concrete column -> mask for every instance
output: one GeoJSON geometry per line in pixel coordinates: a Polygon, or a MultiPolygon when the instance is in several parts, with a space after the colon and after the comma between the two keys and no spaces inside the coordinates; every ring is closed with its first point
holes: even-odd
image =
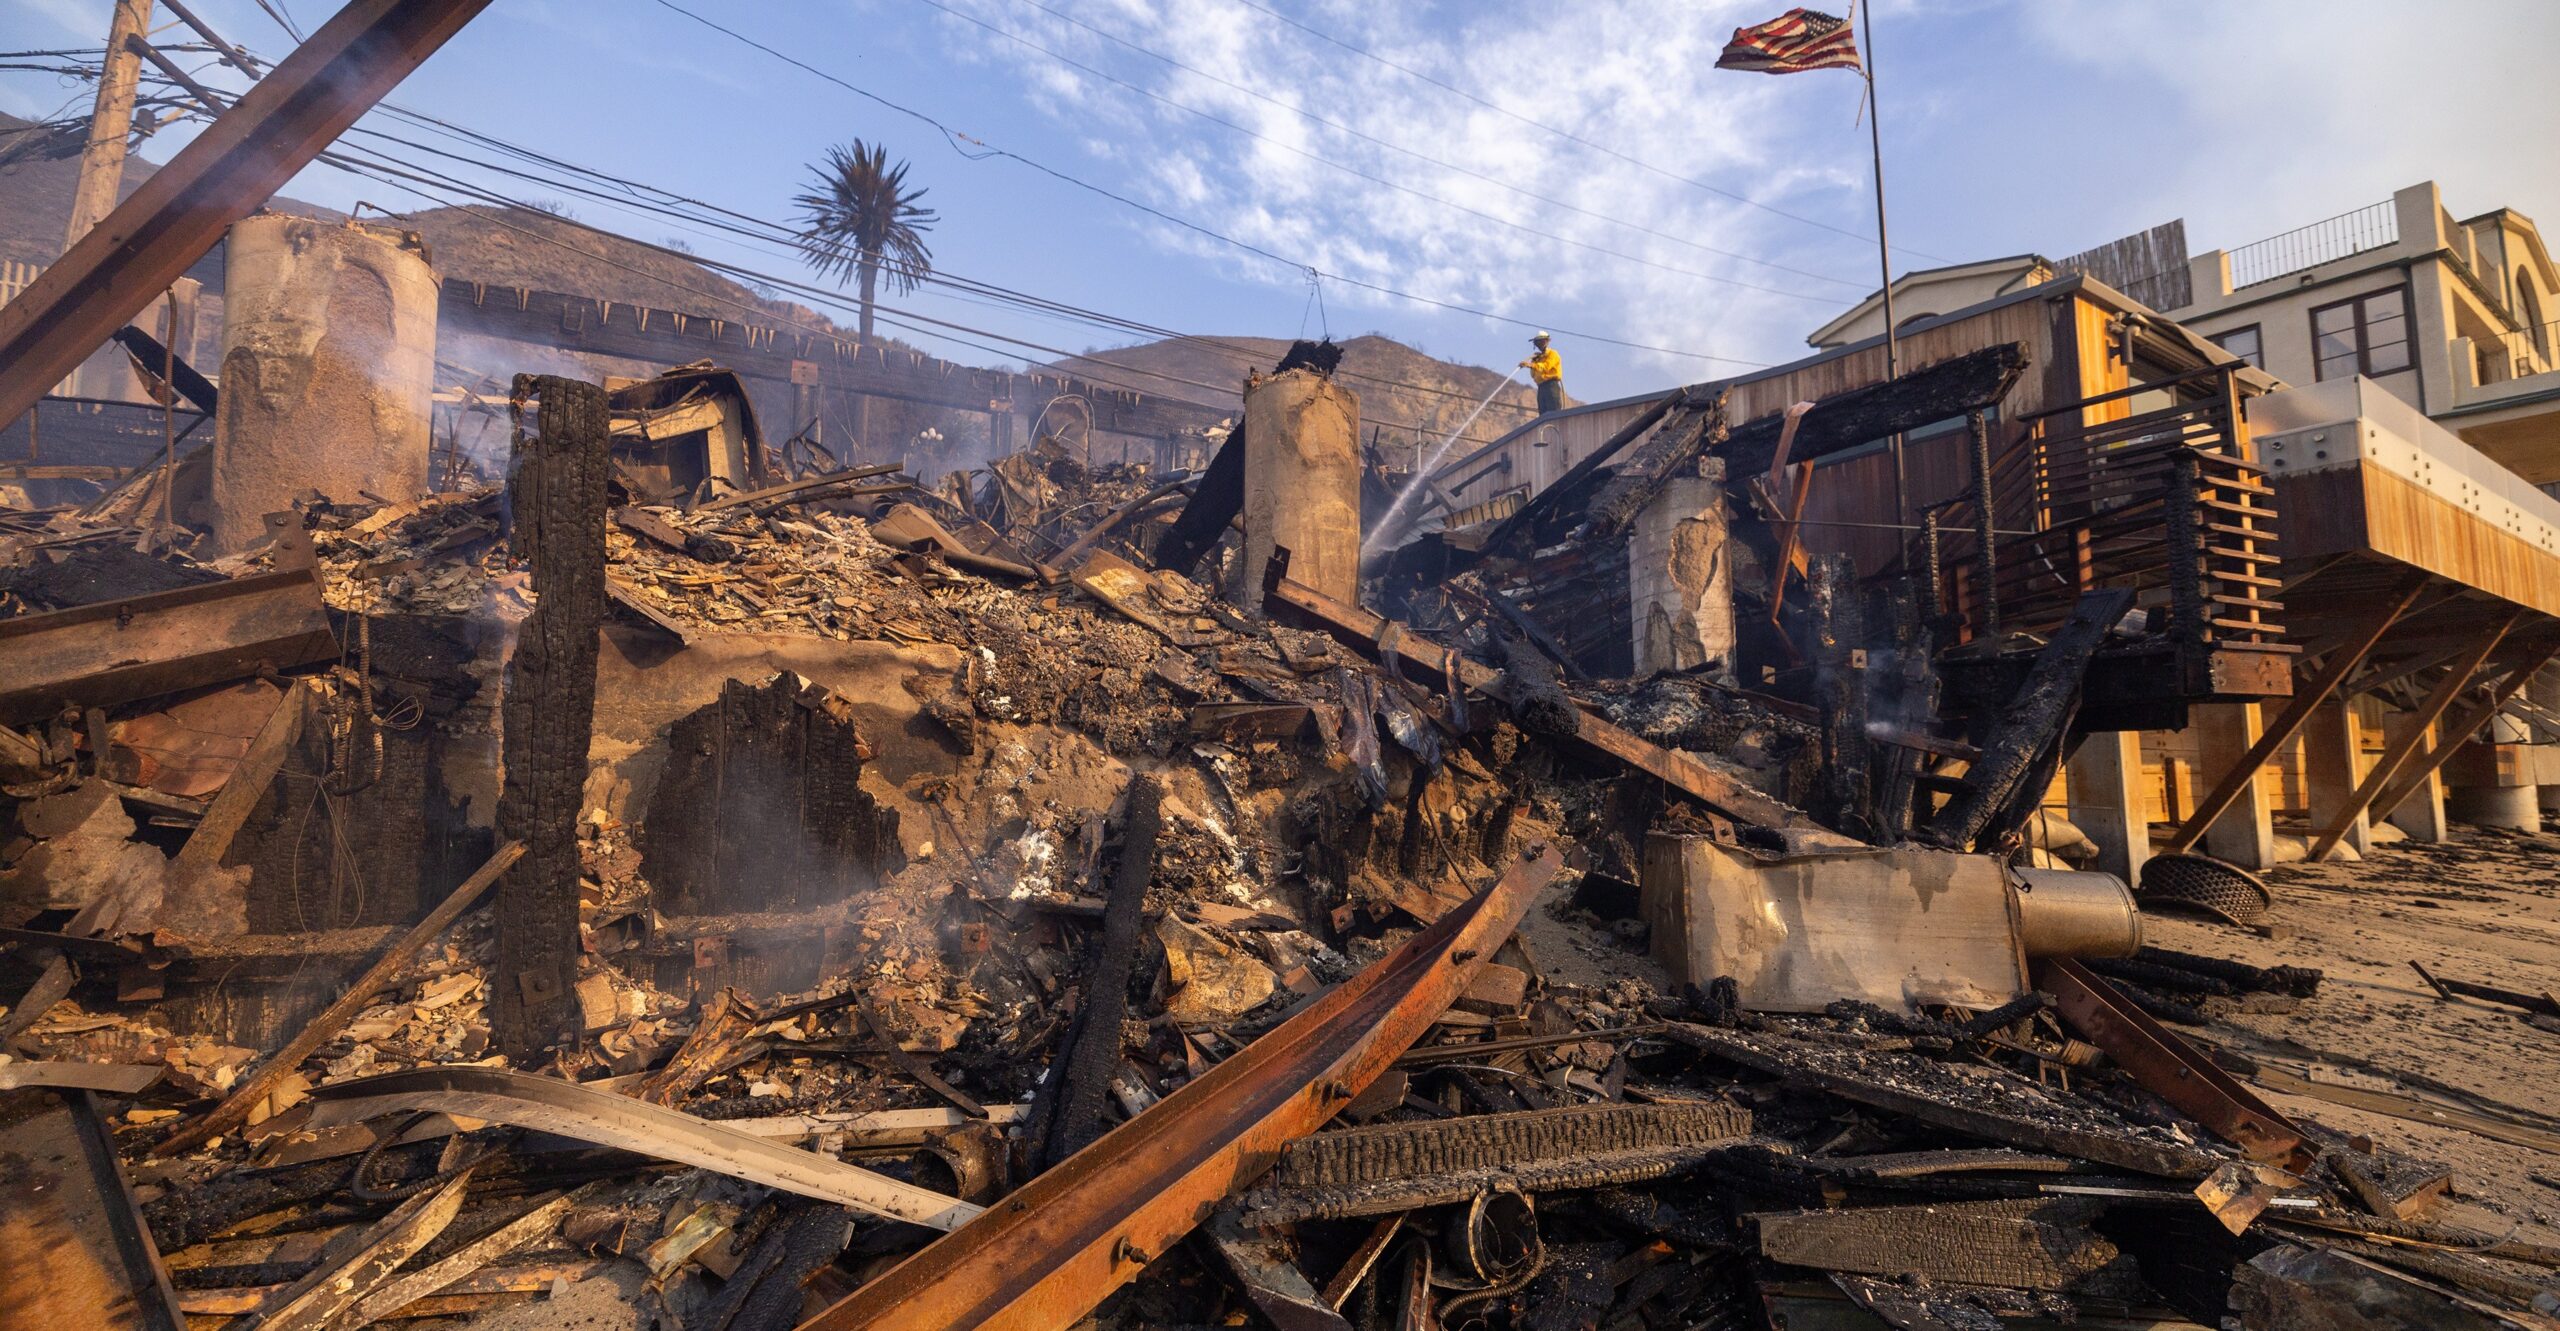
{"type": "MultiPolygon", "coordinates": [[[[2261,780],[2253,780],[2231,808],[2208,829],[2201,844],[2205,854],[2252,871],[2272,867],[2275,862],[2271,816],[2261,780]]],[[[2208,790],[2239,761],[2262,732],[2258,704],[2219,704],[2193,707],[2190,721],[2196,732],[2199,751],[2197,789],[2208,790]]]]}
{"type": "Polygon", "coordinates": [[[228,235],[220,407],[212,472],[213,549],[233,553],[265,539],[264,514],[284,509],[305,490],[351,505],[370,495],[391,503],[407,502],[428,491],[438,292],[437,280],[415,235],[264,213],[234,224],[228,235]]]}
{"type": "MultiPolygon", "coordinates": [[[[2440,774],[2431,773],[2397,809],[2384,811],[2384,818],[2414,841],[2439,842],[2448,839],[2449,833],[2440,774]]],[[[2413,714],[2395,711],[2385,718],[2384,727],[2387,738],[2396,742],[2409,732],[2413,714]]],[[[2428,728],[2430,744],[2436,739],[2434,725],[2428,728]]]]}
{"type": "Polygon", "coordinates": [[[1245,401],[1246,440],[1242,603],[1249,609],[1260,609],[1264,574],[1275,548],[1290,551],[1289,577],[1344,602],[1356,600],[1361,542],[1359,412],[1356,394],[1315,370],[1297,369],[1262,380],[1248,391],[1245,401]]]}
{"type": "Polygon", "coordinates": [[[2450,786],[2447,791],[2447,804],[2450,817],[2479,826],[2533,832],[2541,831],[2542,817],[2537,797],[2537,787],[2529,785],[2450,786]]]}
{"type": "Polygon", "coordinates": [[[2100,851],[2096,867],[2119,877],[2129,884],[2138,883],[2141,866],[2150,854],[2147,800],[2142,778],[2141,737],[2139,731],[2100,732],[2087,737],[2066,768],[2067,813],[2072,823],[2095,842],[2100,851]]]}
{"type": "MultiPolygon", "coordinates": [[[[2560,665],[2545,666],[2527,685],[2523,695],[2528,701],[2549,711],[2560,712],[2560,665]]],[[[2560,784],[2543,784],[2538,787],[2540,803],[2544,809],[2560,813],[2560,784]]],[[[2547,772],[2554,765],[2541,761],[2541,754],[2536,754],[2536,774],[2547,772]]]]}
{"type": "MultiPolygon", "coordinates": [[[[2307,721],[2302,737],[2311,826],[2316,830],[2327,827],[2346,805],[2364,770],[2359,732],[2351,705],[2346,700],[2333,700],[2318,707],[2307,721]]],[[[2370,825],[2366,814],[2360,811],[2341,837],[2340,846],[2352,848],[2359,858],[2371,854],[2370,825]]]]}
{"type": "Polygon", "coordinates": [[[1634,675],[1640,678],[1660,672],[1692,669],[1710,661],[1720,662],[1719,675],[1730,678],[1735,639],[1729,562],[1725,548],[1727,525],[1720,479],[1691,474],[1671,480],[1653,502],[1639,514],[1628,537],[1634,675]]]}

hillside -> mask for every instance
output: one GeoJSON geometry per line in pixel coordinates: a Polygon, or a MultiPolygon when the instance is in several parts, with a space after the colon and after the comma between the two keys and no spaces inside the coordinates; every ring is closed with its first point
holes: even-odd
{"type": "MultiPolygon", "coordinates": [[[[1363,424],[1379,426],[1381,444],[1409,445],[1417,431],[1434,444],[1458,426],[1501,378],[1501,370],[1449,363],[1381,335],[1369,334],[1347,339],[1338,377],[1359,397],[1363,424]]],[[[1091,353],[1097,363],[1066,361],[1056,367],[1067,372],[1091,373],[1144,390],[1213,405],[1233,404],[1247,370],[1267,370],[1288,349],[1289,339],[1244,336],[1221,336],[1198,340],[1166,340],[1091,353]],[[1226,386],[1219,394],[1202,385],[1226,386]]],[[[1523,379],[1502,391],[1466,431],[1469,440],[1488,441],[1534,416],[1534,394],[1523,379]]]]}
{"type": "MultiPolygon", "coordinates": [[[[427,239],[437,273],[448,279],[566,292],[733,320],[752,311],[781,322],[843,332],[806,306],[769,299],[700,265],[623,238],[600,234],[538,210],[507,208],[433,208],[397,217],[399,224],[415,228],[427,239]]],[[[16,162],[0,167],[0,259],[43,265],[59,256],[78,170],[77,156],[16,162]]],[[[120,192],[128,196],[159,168],[156,162],[137,152],[128,158],[120,192]]],[[[280,195],[267,205],[272,210],[322,218],[340,217],[335,210],[280,195]]],[[[219,296],[222,270],[218,251],[191,271],[211,296],[219,296]]],[[[0,136],[32,123],[0,113],[0,136]]]]}

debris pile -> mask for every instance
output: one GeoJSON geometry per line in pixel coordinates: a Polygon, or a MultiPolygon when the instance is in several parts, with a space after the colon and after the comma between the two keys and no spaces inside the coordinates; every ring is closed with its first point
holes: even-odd
{"type": "MultiPolygon", "coordinates": [[[[20,517],[7,523],[0,642],[39,644],[26,680],[0,680],[0,1182],[16,1200],[0,1251],[73,1262],[125,1324],[345,1328],[388,1323],[757,1327],[933,1325],[1631,1328],[2065,1323],[2341,1327],[2388,1307],[2426,1324],[2550,1326],[2555,1249],[2449,1220],[2450,1171],[2372,1137],[2282,1114],[2178,1032],[2324,1001],[2322,973],[2143,946],[2122,887],[1964,852],[2017,837],[2022,772],[1941,792],[1983,807],[1933,845],[1874,834],[1884,773],[1841,787],[1836,709],[1736,686],[1709,667],[1634,682],[1589,680],[1483,576],[1403,597],[1432,634],[1291,580],[1281,552],[1252,614],[1188,573],[1211,544],[1182,521],[1209,481],[1082,465],[1049,440],[953,497],[922,494],[862,467],[754,489],[682,482],[691,392],[617,397],[614,435],[665,473],[600,510],[606,611],[575,831],[575,957],[563,1028],[511,1060],[499,1011],[541,983],[507,968],[497,910],[527,849],[494,815],[510,640],[538,606],[519,518],[497,490],[279,514],[265,550],[212,566],[20,517]],[[63,666],[104,624],[149,645],[135,672],[63,666]],[[1691,946],[1715,918],[1787,922],[1751,945],[1691,946]],[[1685,976],[1692,956],[1750,960],[1685,976]]],[[[1524,508],[1523,526],[1615,522],[1731,433],[1703,400],[1620,470],[1577,478],[1579,509],[1524,508]]],[[[2034,716],[2007,751],[2031,769],[2056,732],[2034,716]]]]}

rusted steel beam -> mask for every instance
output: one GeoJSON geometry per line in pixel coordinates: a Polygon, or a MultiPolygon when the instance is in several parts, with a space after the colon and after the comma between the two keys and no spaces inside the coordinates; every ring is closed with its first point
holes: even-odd
{"type": "Polygon", "coordinates": [[[1286,1144],[1327,1121],[1390,1065],[1465,988],[1486,957],[1510,935],[1530,903],[1562,865],[1551,847],[1510,869],[1493,885],[1241,1052],[1032,1182],[985,1214],[803,1324],[803,1331],[946,1328],[1059,1328],[1075,1322],[1269,1167],[1286,1144]]]}
{"type": "Polygon", "coordinates": [[[2328,701],[2414,603],[2432,575],[2419,570],[2406,577],[2390,599],[2377,608],[2352,635],[2329,652],[2315,676],[2293,694],[2284,709],[2196,807],[2159,854],[2175,854],[2189,852],[2211,826],[2238,800],[2266,762],[2301,733],[2318,707],[2328,701]]]}
{"type": "Polygon", "coordinates": [[[2142,1086],[2239,1147],[2253,1159],[2301,1173],[2311,1165],[2315,1153],[2294,1125],[2199,1051],[2163,1027],[2076,960],[2057,958],[2040,962],[2037,987],[2055,996],[2057,1011],[2069,1025],[2100,1048],[2142,1086]]]}
{"type": "MultiPolygon", "coordinates": [[[[1275,576],[1265,590],[1265,604],[1278,618],[1292,614],[1375,661],[1384,630],[1396,628],[1389,638],[1406,677],[1475,690],[1508,701],[1502,674],[1456,656],[1458,681],[1446,677],[1452,655],[1435,643],[1359,605],[1342,602],[1283,576],[1275,576]]],[[[1802,813],[1684,754],[1658,746],[1577,707],[1572,712],[1575,740],[1589,751],[1636,768],[1734,818],[1772,828],[1813,825],[1802,813]]]]}
{"type": "Polygon", "coordinates": [[[484,7],[490,0],[352,0],[218,119],[84,236],[0,312],[0,421],[15,420],[221,240],[230,224],[251,213],[484,7]]]}

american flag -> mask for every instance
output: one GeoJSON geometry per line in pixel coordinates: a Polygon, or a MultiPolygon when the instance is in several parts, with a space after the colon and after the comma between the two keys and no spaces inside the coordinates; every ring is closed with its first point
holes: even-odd
{"type": "Polygon", "coordinates": [[[1717,67],[1776,74],[1835,68],[1861,69],[1853,28],[1847,20],[1798,7],[1777,18],[1755,26],[1738,28],[1716,63],[1717,67]]]}

